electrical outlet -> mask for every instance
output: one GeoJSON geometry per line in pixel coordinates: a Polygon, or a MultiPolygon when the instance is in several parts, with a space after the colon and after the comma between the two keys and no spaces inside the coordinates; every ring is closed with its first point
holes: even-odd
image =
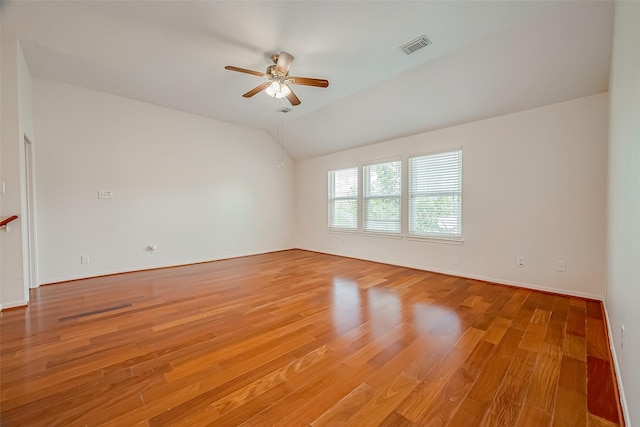
{"type": "Polygon", "coordinates": [[[556,268],[558,272],[566,272],[566,261],[562,260],[557,260],[556,263],[556,268]]]}
{"type": "Polygon", "coordinates": [[[113,199],[113,192],[111,191],[98,191],[98,198],[101,199],[113,199]]]}
{"type": "Polygon", "coordinates": [[[153,245],[148,246],[148,251],[152,254],[157,252],[157,247],[155,244],[153,245]]]}
{"type": "Polygon", "coordinates": [[[517,259],[517,265],[520,267],[524,267],[525,265],[525,257],[523,256],[518,256],[517,259]]]}
{"type": "Polygon", "coordinates": [[[620,342],[620,346],[622,350],[624,348],[625,338],[625,326],[622,324],[620,328],[620,335],[621,337],[620,342]]]}
{"type": "Polygon", "coordinates": [[[461,262],[461,261],[460,257],[454,257],[454,258],[453,262],[454,266],[459,266],[461,262]]]}
{"type": "Polygon", "coordinates": [[[81,258],[81,264],[89,264],[90,261],[89,256],[90,255],[82,255],[81,258]]]}

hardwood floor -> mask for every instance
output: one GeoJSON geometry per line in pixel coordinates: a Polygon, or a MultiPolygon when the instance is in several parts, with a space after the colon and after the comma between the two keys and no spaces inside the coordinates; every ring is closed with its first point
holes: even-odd
{"type": "Polygon", "coordinates": [[[42,287],[32,292],[30,307],[1,313],[1,422],[2,426],[107,425],[171,425],[330,426],[345,425],[422,426],[612,426],[621,424],[601,303],[392,266],[296,250],[181,267],[96,278],[42,287]]]}

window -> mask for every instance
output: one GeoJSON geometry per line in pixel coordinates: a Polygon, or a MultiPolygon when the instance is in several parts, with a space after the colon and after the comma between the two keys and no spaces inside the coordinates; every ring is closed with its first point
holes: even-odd
{"type": "Polygon", "coordinates": [[[366,165],[363,169],[363,210],[364,231],[390,233],[401,233],[401,160],[390,162],[366,165]]]}
{"type": "Polygon", "coordinates": [[[328,207],[328,227],[334,229],[357,230],[357,218],[358,178],[357,167],[352,168],[332,171],[329,172],[328,198],[329,200],[328,207]]]}
{"type": "Polygon", "coordinates": [[[460,238],[462,234],[461,202],[462,190],[462,152],[458,150],[419,157],[409,158],[409,234],[415,236],[454,238],[460,238]]]}

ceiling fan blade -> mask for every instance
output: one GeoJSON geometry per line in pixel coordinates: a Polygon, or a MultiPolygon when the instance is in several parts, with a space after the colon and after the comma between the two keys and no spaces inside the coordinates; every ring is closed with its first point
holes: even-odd
{"type": "Polygon", "coordinates": [[[247,98],[251,97],[264,90],[272,83],[269,81],[267,81],[254,88],[241,96],[247,98]]]}
{"type": "Polygon", "coordinates": [[[293,91],[292,89],[291,91],[286,97],[293,106],[297,106],[297,105],[301,104],[301,101],[300,100],[293,91]]]}
{"type": "Polygon", "coordinates": [[[248,74],[259,76],[264,76],[264,73],[256,71],[246,69],[233,66],[225,66],[226,71],[227,70],[245,73],[248,74]]]}
{"type": "Polygon", "coordinates": [[[286,83],[309,86],[320,87],[325,88],[329,86],[328,80],[322,79],[311,78],[301,77],[289,77],[286,79],[286,83]]]}
{"type": "Polygon", "coordinates": [[[282,76],[286,76],[288,72],[292,62],[294,58],[290,53],[284,52],[280,52],[276,66],[275,70],[275,74],[282,76]]]}

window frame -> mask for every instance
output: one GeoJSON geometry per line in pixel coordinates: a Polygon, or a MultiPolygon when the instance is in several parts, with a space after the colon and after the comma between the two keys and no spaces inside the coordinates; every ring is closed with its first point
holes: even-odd
{"type": "Polygon", "coordinates": [[[404,212],[405,212],[403,200],[404,196],[404,174],[403,159],[401,155],[392,157],[368,161],[361,165],[362,172],[361,177],[362,184],[361,199],[362,211],[361,216],[362,218],[360,228],[363,234],[385,237],[402,237],[404,212]],[[370,229],[367,228],[367,201],[373,199],[383,199],[381,198],[392,199],[398,199],[398,230],[389,231],[370,229]],[[369,183],[368,168],[372,166],[382,165],[390,163],[399,163],[399,178],[398,186],[399,190],[398,195],[374,196],[367,195],[369,192],[369,183]]]}
{"type": "Polygon", "coordinates": [[[463,146],[458,146],[407,156],[407,165],[406,184],[407,188],[406,197],[406,237],[410,240],[423,240],[446,243],[459,244],[463,243],[463,182],[463,146]],[[424,157],[434,156],[447,153],[459,153],[459,168],[458,172],[459,190],[453,194],[458,194],[459,202],[458,216],[457,219],[459,226],[459,233],[454,234],[448,233],[418,233],[412,231],[414,218],[412,218],[412,198],[416,194],[412,190],[412,160],[424,157]]]}
{"type": "Polygon", "coordinates": [[[460,245],[464,244],[463,234],[464,206],[463,160],[464,154],[463,145],[458,145],[409,155],[405,154],[357,163],[356,165],[328,170],[327,223],[327,232],[382,238],[401,239],[434,243],[460,245]],[[411,202],[411,163],[413,159],[447,153],[454,153],[459,152],[459,168],[458,172],[459,190],[455,193],[459,196],[458,213],[459,234],[446,233],[412,233],[411,202]],[[400,161],[400,231],[396,233],[366,229],[365,194],[365,168],[374,165],[387,163],[400,161]],[[355,222],[355,227],[337,227],[331,225],[332,211],[335,207],[335,200],[354,200],[356,205],[355,222]],[[335,193],[335,173],[343,170],[355,170],[355,196],[348,196],[332,197],[335,193]]]}
{"type": "Polygon", "coordinates": [[[327,173],[328,178],[327,207],[327,224],[328,230],[336,232],[357,233],[359,229],[360,218],[359,217],[360,191],[360,177],[359,166],[353,166],[329,170],[327,173]],[[355,227],[343,227],[332,224],[332,220],[335,216],[335,201],[339,200],[354,200],[356,205],[355,212],[355,227]],[[355,196],[335,196],[335,173],[348,170],[355,170],[356,179],[355,186],[355,196]]]}

